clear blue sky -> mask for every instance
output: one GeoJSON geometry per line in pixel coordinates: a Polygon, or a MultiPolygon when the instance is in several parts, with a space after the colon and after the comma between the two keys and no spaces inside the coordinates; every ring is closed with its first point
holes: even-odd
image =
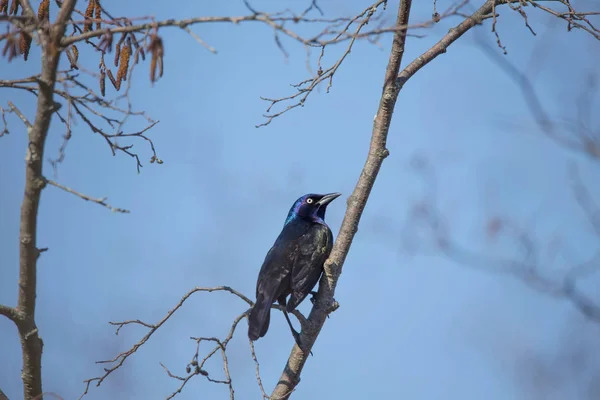
{"type": "MultiPolygon", "coordinates": [[[[148,63],[139,67],[133,94],[135,103],[161,122],[150,132],[164,165],[148,164],[150,154],[142,142],[135,145],[146,165],[139,176],[130,157],[113,157],[102,139],[78,124],[56,181],[92,196],[107,196],[112,205],[133,210],[122,216],[49,186],[43,193],[39,219],[39,246],[50,248],[39,260],[38,324],[44,343],[43,372],[44,390],[60,394],[65,400],[76,399],[84,387],[82,381],[103,372],[95,360],[110,359],[143,336],[145,329],[130,327],[117,336],[108,321],[137,319],[155,323],[193,286],[229,285],[253,297],[257,272],[293,201],[303,193],[340,191],[344,196],[330,206],[326,220],[337,235],[346,204],[365,159],[392,37],[381,38],[382,48],[360,42],[335,77],[331,93],[313,93],[306,105],[257,130],[266,104],[258,98],[290,95],[290,84],[307,78],[304,50],[291,40],[284,41],[290,56],[287,64],[273,41],[271,29],[257,24],[200,26],[193,29],[220,52],[213,56],[181,30],[161,30],[166,46],[165,75],[152,89],[147,79],[148,63]]],[[[535,379],[527,365],[533,358],[562,372],[548,384],[555,399],[585,399],[586,370],[576,379],[561,367],[563,346],[598,336],[598,327],[586,322],[568,303],[537,294],[513,278],[464,267],[429,251],[426,236],[413,256],[402,247],[406,232],[416,238],[418,229],[407,224],[412,207],[432,189],[410,166],[415,154],[429,158],[438,179],[438,204],[458,242],[473,250],[519,258],[519,245],[507,239],[492,244],[485,237],[486,220],[495,215],[508,216],[537,239],[545,271],[553,274],[598,252],[598,241],[568,186],[567,166],[576,161],[586,182],[598,181],[597,164],[552,142],[538,132],[516,85],[481,52],[474,40],[476,33],[495,45],[489,23],[466,36],[410,80],[399,97],[389,139],[390,156],[385,162],[366,209],[335,295],[341,306],[327,322],[307,364],[294,399],[330,398],[483,399],[536,399],[527,387],[535,379]],[[562,245],[558,260],[551,264],[545,245],[557,239],[562,245]]],[[[197,294],[158,333],[99,388],[93,388],[87,399],[164,398],[179,386],[165,374],[159,361],[181,376],[196,347],[189,336],[224,336],[234,318],[247,306],[231,295],[197,294]]],[[[503,8],[497,25],[511,62],[525,70],[534,51],[542,66],[534,81],[544,104],[558,118],[572,118],[585,76],[598,66],[598,42],[530,9],[529,20],[539,34],[533,38],[519,16],[503,8]]],[[[17,118],[10,119],[11,135],[0,138],[0,302],[14,306],[17,294],[19,206],[22,199],[26,135],[17,118]]],[[[116,1],[102,3],[116,15],[155,15],[158,19],[246,13],[242,1],[198,2],[187,0],[170,7],[160,0],[132,6],[116,1]]],[[[264,387],[269,393],[279,377],[293,343],[283,316],[274,312],[269,333],[256,343],[264,387]]],[[[13,399],[21,399],[20,346],[14,325],[0,318],[0,387],[13,399]]],[[[237,398],[260,399],[246,335],[247,323],[242,322],[228,352],[237,398]]],[[[179,399],[228,399],[227,388],[197,376],[186,388],[179,399]]],[[[409,38],[404,65],[427,49],[458,20],[450,19],[427,31],[424,39],[409,38]]],[[[35,73],[39,53],[33,50],[30,62],[2,63],[3,80],[35,73]]],[[[362,1],[323,0],[319,3],[329,16],[350,14],[366,6],[362,1]]],[[[10,99],[32,118],[35,110],[31,95],[3,90],[0,94],[0,106],[10,99]]],[[[61,144],[62,126],[53,120],[46,155],[53,158],[61,144]]],[[[411,22],[430,19],[431,2],[415,2],[411,22]]],[[[253,1],[258,9],[285,8],[309,2],[253,1]]],[[[214,378],[224,377],[217,357],[208,369],[214,378]]],[[[96,56],[86,53],[81,59],[90,69],[97,64],[96,56]]],[[[385,15],[393,22],[397,2],[390,1],[385,15]]],[[[308,301],[299,308],[306,314],[311,306],[308,301]]],[[[599,200],[600,188],[589,186],[599,200]]]]}

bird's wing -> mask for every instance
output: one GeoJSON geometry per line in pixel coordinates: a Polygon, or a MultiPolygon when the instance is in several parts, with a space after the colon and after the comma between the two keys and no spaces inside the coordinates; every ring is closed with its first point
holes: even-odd
{"type": "Polygon", "coordinates": [[[312,230],[301,237],[298,241],[298,250],[292,269],[291,283],[292,295],[288,303],[288,310],[292,310],[300,304],[311,291],[317,283],[323,270],[323,265],[330,253],[333,243],[333,237],[329,228],[322,225],[318,225],[312,230]]]}
{"type": "Polygon", "coordinates": [[[283,241],[277,240],[266,256],[258,276],[256,291],[257,298],[261,295],[269,299],[271,303],[277,299],[289,289],[290,285],[290,277],[295,256],[298,252],[298,245],[297,241],[283,241]]]}

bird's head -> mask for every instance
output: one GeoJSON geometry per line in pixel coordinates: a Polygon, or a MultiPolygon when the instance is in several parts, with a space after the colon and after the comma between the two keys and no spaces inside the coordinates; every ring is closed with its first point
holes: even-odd
{"type": "Polygon", "coordinates": [[[341,193],[330,193],[328,194],[307,194],[297,199],[289,211],[285,224],[297,218],[301,218],[315,222],[324,222],[325,214],[328,204],[341,195],[341,193]]]}

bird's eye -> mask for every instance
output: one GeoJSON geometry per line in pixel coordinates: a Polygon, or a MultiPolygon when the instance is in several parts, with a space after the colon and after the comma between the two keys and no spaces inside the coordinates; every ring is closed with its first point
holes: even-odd
{"type": "Polygon", "coordinates": [[[313,199],[311,198],[309,198],[306,200],[307,204],[312,204],[313,203],[313,199]]]}

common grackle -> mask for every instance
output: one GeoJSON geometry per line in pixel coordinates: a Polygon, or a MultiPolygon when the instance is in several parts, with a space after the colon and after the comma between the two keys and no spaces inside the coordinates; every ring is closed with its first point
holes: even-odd
{"type": "Polygon", "coordinates": [[[291,208],[285,221],[283,229],[266,256],[258,276],[256,290],[256,301],[249,314],[248,319],[249,323],[248,336],[253,341],[265,335],[269,327],[271,306],[276,299],[279,304],[285,307],[283,312],[297,344],[302,348],[300,343],[299,334],[293,327],[287,313],[293,311],[312,291],[319,279],[323,270],[323,265],[331,251],[333,243],[333,234],[324,220],[326,209],[329,203],[342,194],[339,193],[323,194],[308,194],[297,199],[291,208]],[[286,298],[289,294],[290,298],[286,305],[286,298]]]}

